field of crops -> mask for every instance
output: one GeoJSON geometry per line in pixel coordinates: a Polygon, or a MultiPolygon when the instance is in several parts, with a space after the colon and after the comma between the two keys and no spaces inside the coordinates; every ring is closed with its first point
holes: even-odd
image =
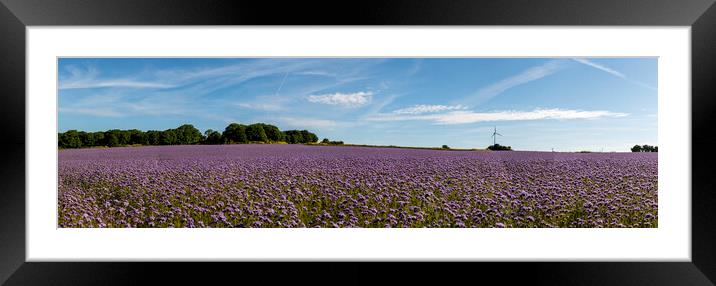
{"type": "Polygon", "coordinates": [[[167,146],[61,150],[59,156],[58,227],[411,227],[657,227],[657,153],[584,153],[453,151],[332,146],[280,145],[167,146]]]}

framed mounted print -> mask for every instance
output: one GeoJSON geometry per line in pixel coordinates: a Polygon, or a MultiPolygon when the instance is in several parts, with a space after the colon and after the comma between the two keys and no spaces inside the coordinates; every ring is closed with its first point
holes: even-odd
{"type": "MultiPolygon", "coordinates": [[[[425,274],[420,277],[395,278],[395,282],[417,280],[462,281],[474,273],[505,278],[506,283],[564,285],[712,285],[716,276],[711,185],[713,180],[704,166],[712,158],[703,150],[709,142],[714,36],[714,9],[709,1],[642,3],[634,6],[616,2],[561,3],[556,6],[516,1],[495,5],[469,3],[412,5],[399,2],[363,6],[350,14],[307,12],[327,16],[319,24],[295,15],[260,17],[247,11],[269,9],[258,3],[151,3],[62,1],[55,3],[4,1],[3,5],[3,99],[4,149],[0,278],[6,285],[148,284],[181,282],[216,283],[227,277],[261,283],[270,277],[295,282],[312,270],[349,283],[369,282],[392,271],[425,274]],[[453,270],[464,274],[445,278],[453,270]]],[[[315,4],[286,4],[295,11],[311,10],[315,4]]]]}

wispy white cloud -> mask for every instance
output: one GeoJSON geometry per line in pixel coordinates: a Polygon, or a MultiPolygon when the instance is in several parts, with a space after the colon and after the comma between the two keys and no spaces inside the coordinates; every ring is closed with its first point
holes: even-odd
{"type": "Polygon", "coordinates": [[[479,104],[493,98],[498,95],[510,89],[551,75],[563,68],[564,65],[562,60],[552,60],[543,64],[529,68],[515,75],[505,78],[479,90],[474,94],[456,101],[455,103],[459,103],[467,105],[474,105],[479,104]]]}
{"type": "Polygon", "coordinates": [[[92,67],[88,67],[85,71],[73,66],[67,66],[68,76],[59,81],[59,89],[78,89],[101,88],[170,88],[175,86],[169,83],[161,82],[146,81],[130,78],[108,79],[101,79],[99,71],[92,67]]]}
{"type": "Polygon", "coordinates": [[[608,117],[623,117],[629,115],[626,113],[622,113],[606,111],[591,111],[560,109],[537,109],[530,111],[506,111],[484,112],[462,111],[453,111],[436,114],[400,114],[388,113],[378,114],[365,119],[375,121],[397,121],[414,120],[431,121],[437,124],[460,124],[484,122],[499,121],[522,121],[535,120],[558,119],[592,119],[608,117]]]}
{"type": "Polygon", "coordinates": [[[283,110],[284,106],[280,104],[272,103],[238,103],[235,105],[245,108],[254,110],[267,111],[276,111],[283,110]]]}
{"type": "Polygon", "coordinates": [[[119,117],[149,115],[183,115],[192,114],[200,112],[200,107],[195,105],[190,107],[187,97],[182,94],[173,94],[153,93],[152,96],[144,96],[144,92],[139,93],[119,91],[108,91],[82,95],[74,95],[72,100],[59,106],[59,112],[89,115],[100,117],[119,117]]]}
{"type": "MultiPolygon", "coordinates": [[[[207,118],[213,115],[206,112],[211,106],[218,107],[236,106],[241,108],[268,112],[285,111],[290,104],[305,99],[306,94],[319,94],[323,91],[366,78],[365,71],[378,62],[357,63],[353,68],[346,68],[342,62],[319,60],[293,60],[257,59],[221,66],[204,67],[151,69],[131,74],[116,76],[91,64],[76,65],[78,64],[64,65],[59,78],[60,97],[74,95],[72,100],[60,101],[65,113],[83,114],[93,116],[190,115],[207,118]],[[217,91],[239,85],[261,77],[275,77],[275,91],[272,95],[248,96],[239,93],[229,96],[208,96],[217,91]],[[329,77],[321,80],[296,85],[290,83],[291,75],[295,74],[329,77]],[[86,95],[77,91],[78,89],[105,88],[100,93],[86,95]]],[[[287,115],[297,113],[292,110],[287,115]]],[[[345,104],[352,104],[349,99],[345,104]]],[[[362,103],[357,99],[356,104],[362,103]]],[[[225,113],[231,111],[218,111],[225,113]]]]}
{"type": "Polygon", "coordinates": [[[583,64],[603,71],[623,79],[626,79],[626,76],[622,73],[613,69],[610,68],[585,59],[579,58],[574,58],[573,60],[583,64]]]}
{"type": "Polygon", "coordinates": [[[136,102],[131,102],[121,103],[118,107],[124,109],[128,114],[135,115],[153,115],[157,116],[166,115],[179,115],[181,116],[200,113],[199,109],[195,108],[194,109],[188,108],[186,103],[181,101],[184,99],[178,98],[176,102],[166,102],[162,105],[162,101],[167,101],[160,98],[144,98],[146,99],[136,102]]]}
{"type": "Polygon", "coordinates": [[[629,115],[625,113],[618,113],[607,111],[587,111],[575,110],[553,109],[536,109],[532,111],[506,111],[483,113],[478,113],[466,111],[459,111],[447,113],[435,119],[437,122],[445,124],[459,124],[480,122],[489,121],[516,121],[533,120],[556,119],[592,119],[606,117],[621,117],[629,115]]]}
{"type": "MultiPolygon", "coordinates": [[[[118,78],[103,74],[92,65],[79,67],[72,65],[65,66],[65,73],[59,79],[59,89],[119,88],[143,88],[147,89],[174,88],[194,94],[205,94],[234,85],[240,84],[256,78],[278,75],[283,75],[283,79],[279,79],[278,86],[284,86],[280,83],[285,81],[285,76],[292,73],[310,75],[332,76],[347,82],[361,79],[358,75],[372,65],[358,66],[353,70],[345,71],[341,70],[341,65],[318,60],[272,60],[259,59],[251,61],[214,67],[190,68],[172,68],[149,71],[127,77],[118,78]],[[326,70],[314,70],[320,67],[326,70]]],[[[277,93],[282,89],[278,88],[277,93]]]]}
{"type": "Polygon", "coordinates": [[[467,107],[463,105],[429,105],[419,104],[421,105],[416,105],[409,107],[398,109],[393,111],[393,113],[398,114],[418,114],[439,112],[455,110],[460,110],[467,109],[467,107]]]}
{"type": "Polygon", "coordinates": [[[615,76],[646,88],[656,90],[656,88],[643,82],[637,81],[630,79],[625,75],[623,73],[601,64],[599,64],[589,60],[581,58],[573,58],[573,60],[577,62],[594,68],[605,72],[615,76]]]}
{"type": "Polygon", "coordinates": [[[298,75],[314,76],[331,77],[335,76],[335,74],[324,71],[318,70],[311,70],[307,71],[304,71],[296,73],[298,75]]]}
{"type": "Polygon", "coordinates": [[[391,95],[386,95],[381,98],[375,98],[373,103],[369,106],[367,110],[362,116],[362,118],[367,118],[377,114],[380,114],[381,110],[392,103],[397,99],[405,95],[403,94],[389,94],[391,95]]]}
{"type": "Polygon", "coordinates": [[[421,71],[423,63],[423,59],[415,59],[411,68],[408,70],[407,75],[408,76],[412,76],[416,74],[421,71]]]}
{"type": "Polygon", "coordinates": [[[57,110],[61,113],[71,114],[75,114],[90,115],[100,117],[120,117],[124,115],[118,111],[111,109],[99,108],[71,108],[61,107],[57,110]]]}
{"type": "Polygon", "coordinates": [[[324,128],[337,126],[339,124],[335,121],[330,120],[313,118],[297,117],[282,117],[278,119],[280,119],[284,125],[293,127],[306,128],[324,128]]]}
{"type": "Polygon", "coordinates": [[[84,81],[67,82],[59,86],[60,89],[76,89],[99,88],[115,87],[118,88],[170,88],[175,86],[173,85],[160,83],[150,82],[146,82],[131,80],[82,80],[84,81]]]}
{"type": "Polygon", "coordinates": [[[373,93],[371,92],[358,92],[354,93],[338,93],[319,95],[309,95],[307,99],[309,102],[332,105],[336,105],[346,107],[357,107],[365,105],[370,103],[373,93]]]}

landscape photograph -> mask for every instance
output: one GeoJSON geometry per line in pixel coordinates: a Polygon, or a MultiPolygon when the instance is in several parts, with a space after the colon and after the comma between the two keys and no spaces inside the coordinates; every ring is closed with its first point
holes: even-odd
{"type": "Polygon", "coordinates": [[[658,228],[658,110],[657,57],[471,58],[463,57],[403,58],[355,57],[335,58],[102,58],[62,57],[57,59],[57,142],[58,152],[57,227],[62,228],[658,228]]]}

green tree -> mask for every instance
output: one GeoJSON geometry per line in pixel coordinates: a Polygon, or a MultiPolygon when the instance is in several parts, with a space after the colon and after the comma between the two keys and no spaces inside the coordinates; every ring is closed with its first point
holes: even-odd
{"type": "Polygon", "coordinates": [[[638,145],[636,145],[632,147],[631,150],[633,152],[641,152],[643,151],[642,146],[638,145]]]}
{"type": "Polygon", "coordinates": [[[646,144],[641,146],[641,152],[658,152],[658,147],[656,146],[646,145],[646,144]]]}
{"type": "Polygon", "coordinates": [[[178,144],[177,141],[177,137],[175,129],[168,129],[166,130],[161,132],[160,139],[160,144],[163,145],[173,145],[178,144]]]}
{"type": "Polygon", "coordinates": [[[129,143],[127,144],[143,144],[144,138],[144,132],[141,131],[136,129],[126,131],[129,133],[129,143]]]}
{"type": "Polygon", "coordinates": [[[175,129],[175,131],[177,140],[177,144],[195,144],[199,143],[202,139],[202,135],[200,131],[190,124],[185,124],[175,129]]]}
{"type": "Polygon", "coordinates": [[[58,134],[58,146],[62,148],[78,148],[82,147],[82,141],[80,137],[80,133],[76,130],[69,130],[65,132],[58,134]]]}
{"type": "Polygon", "coordinates": [[[262,124],[252,124],[246,127],[246,136],[249,141],[251,141],[268,142],[268,138],[262,124]]]}
{"type": "Polygon", "coordinates": [[[499,144],[493,144],[495,145],[491,145],[486,149],[490,150],[495,151],[512,151],[512,150],[511,146],[504,146],[499,144]]]}
{"type": "Polygon", "coordinates": [[[299,143],[313,143],[318,142],[318,137],[317,135],[306,130],[301,130],[300,133],[303,140],[303,141],[299,143]]]}
{"type": "Polygon", "coordinates": [[[259,125],[261,125],[269,141],[273,141],[275,142],[282,141],[282,134],[278,127],[274,126],[275,125],[263,124],[263,123],[259,125]]]}
{"type": "MultiPolygon", "coordinates": [[[[125,130],[113,129],[102,132],[85,132],[74,130],[69,130],[63,133],[58,133],[58,148],[75,148],[97,146],[103,146],[114,147],[132,144],[151,145],[195,144],[199,143],[214,144],[260,142],[276,142],[283,141],[293,144],[298,144],[314,142],[318,142],[318,136],[307,130],[292,130],[282,131],[273,125],[262,123],[252,124],[248,126],[232,122],[222,133],[209,129],[203,134],[191,124],[185,124],[174,129],[168,129],[163,131],[151,130],[145,132],[137,129],[125,130]]],[[[335,145],[343,144],[343,141],[330,141],[324,138],[323,143],[335,145]]],[[[656,147],[653,145],[652,149],[656,152],[656,147]]]]}
{"type": "Polygon", "coordinates": [[[288,130],[283,132],[286,142],[290,144],[294,144],[303,143],[304,141],[303,137],[299,131],[297,130],[288,130]]]}
{"type": "Polygon", "coordinates": [[[119,145],[126,145],[130,144],[131,136],[131,135],[130,131],[126,130],[117,130],[119,145]]]}
{"type": "Polygon", "coordinates": [[[120,136],[121,131],[116,129],[112,129],[114,130],[109,130],[104,133],[105,140],[106,146],[111,147],[115,147],[121,145],[120,136]]]}
{"type": "Polygon", "coordinates": [[[228,143],[246,143],[248,142],[246,134],[246,126],[241,124],[236,123],[232,123],[226,127],[223,133],[223,136],[228,143]]]}
{"type": "Polygon", "coordinates": [[[160,145],[161,143],[161,137],[162,131],[150,130],[145,133],[144,138],[143,144],[148,145],[160,145]]]}
{"type": "Polygon", "coordinates": [[[222,142],[222,135],[217,131],[211,130],[213,129],[209,129],[205,131],[205,143],[208,144],[221,144],[222,142]]]}
{"type": "Polygon", "coordinates": [[[77,133],[79,133],[80,140],[83,147],[95,146],[94,138],[91,132],[87,132],[81,131],[77,133]]]}
{"type": "MultiPolygon", "coordinates": [[[[108,145],[105,142],[104,133],[102,132],[91,132],[93,133],[88,133],[88,138],[92,138],[91,141],[92,139],[93,144],[89,146],[104,146],[108,145]]],[[[88,139],[89,142],[90,139],[88,139]]]]}

